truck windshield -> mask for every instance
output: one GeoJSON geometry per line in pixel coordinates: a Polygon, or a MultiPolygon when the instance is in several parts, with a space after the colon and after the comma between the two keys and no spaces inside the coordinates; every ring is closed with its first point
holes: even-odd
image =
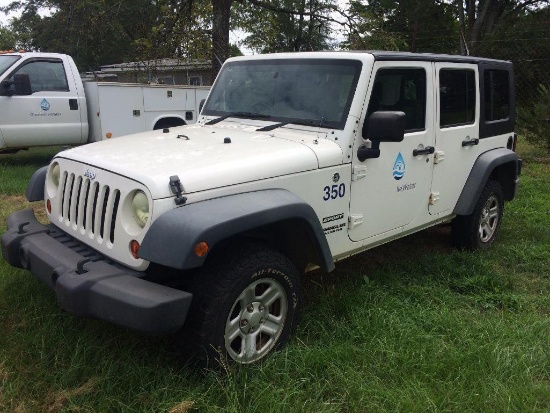
{"type": "Polygon", "coordinates": [[[12,66],[14,62],[21,58],[19,57],[21,56],[7,55],[0,56],[0,75],[2,75],[8,68],[12,66]]]}
{"type": "Polygon", "coordinates": [[[247,60],[231,62],[224,66],[217,79],[202,112],[202,115],[227,116],[233,113],[252,113],[268,117],[270,121],[314,125],[343,130],[346,121],[361,70],[361,62],[355,60],[337,59],[302,59],[247,60]]]}

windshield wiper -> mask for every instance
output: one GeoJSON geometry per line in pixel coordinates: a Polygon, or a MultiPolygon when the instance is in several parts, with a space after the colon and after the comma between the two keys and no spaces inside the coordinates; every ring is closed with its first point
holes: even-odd
{"type": "Polygon", "coordinates": [[[320,121],[306,119],[294,118],[293,119],[289,119],[285,121],[277,123],[256,129],[256,131],[270,131],[280,127],[285,126],[289,124],[296,124],[310,126],[322,126],[326,124],[324,118],[321,118],[320,121]]]}
{"type": "Polygon", "coordinates": [[[266,119],[271,117],[270,115],[258,113],[256,112],[232,112],[211,120],[205,123],[207,125],[213,125],[222,121],[230,117],[241,117],[255,119],[266,119]]]}

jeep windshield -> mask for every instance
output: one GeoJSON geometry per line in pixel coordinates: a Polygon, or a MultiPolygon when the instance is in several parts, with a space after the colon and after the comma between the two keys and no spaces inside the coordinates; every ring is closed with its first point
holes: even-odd
{"type": "Polygon", "coordinates": [[[11,55],[0,55],[0,75],[2,75],[8,68],[12,66],[14,62],[21,58],[19,57],[21,56],[11,55]]]}
{"type": "Polygon", "coordinates": [[[353,60],[339,59],[295,59],[246,60],[230,62],[224,66],[215,83],[202,112],[203,115],[220,117],[209,121],[214,123],[230,117],[234,114],[251,114],[250,118],[267,120],[280,123],[280,127],[290,123],[337,129],[343,129],[346,121],[361,70],[361,62],[353,60]]]}

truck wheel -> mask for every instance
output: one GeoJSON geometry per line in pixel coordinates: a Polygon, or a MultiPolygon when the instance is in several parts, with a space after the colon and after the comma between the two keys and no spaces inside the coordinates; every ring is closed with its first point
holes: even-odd
{"type": "Polygon", "coordinates": [[[502,190],[500,183],[494,180],[489,180],[480,196],[472,214],[465,216],[456,216],[452,223],[452,234],[453,244],[457,247],[472,250],[486,250],[490,248],[496,237],[500,228],[504,209],[504,204],[502,190]]]}
{"type": "Polygon", "coordinates": [[[295,327],[299,316],[301,304],[301,289],[299,275],[292,262],[282,254],[262,244],[254,244],[241,248],[232,248],[212,258],[195,278],[189,290],[194,294],[186,326],[179,334],[178,341],[185,357],[196,356],[202,361],[215,360],[219,362],[230,361],[240,364],[248,364],[260,361],[272,352],[284,346],[295,327]]]}

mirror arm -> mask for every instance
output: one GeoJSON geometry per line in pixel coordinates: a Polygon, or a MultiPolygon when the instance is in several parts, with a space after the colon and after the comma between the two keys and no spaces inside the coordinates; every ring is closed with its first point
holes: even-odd
{"type": "Polygon", "coordinates": [[[357,153],[358,160],[362,162],[366,160],[366,159],[379,158],[380,156],[380,148],[379,150],[380,142],[378,141],[372,141],[372,146],[373,147],[369,148],[364,144],[359,147],[357,153]]]}

